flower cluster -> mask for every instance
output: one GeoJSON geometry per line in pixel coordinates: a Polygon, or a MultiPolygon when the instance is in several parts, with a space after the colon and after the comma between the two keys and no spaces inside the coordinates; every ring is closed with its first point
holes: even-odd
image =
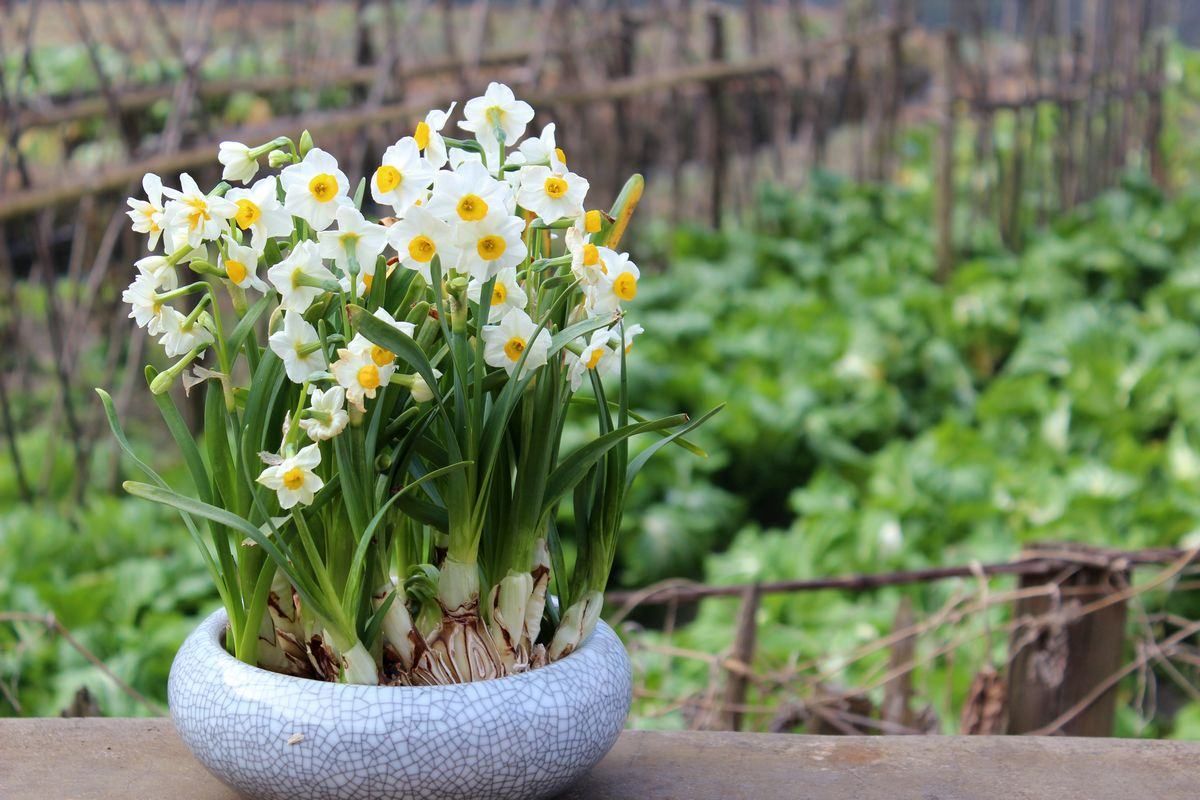
{"type": "MultiPolygon", "coordinates": [[[[282,362],[289,380],[303,386],[309,398],[258,480],[276,490],[281,508],[312,502],[322,451],[310,445],[337,437],[389,383],[406,387],[419,402],[435,396],[421,375],[406,371],[395,355],[352,329],[348,317],[340,318],[343,331],[323,330],[329,310],[361,305],[405,336],[414,337],[422,320],[405,320],[414,306],[386,308],[372,290],[376,277],[399,266],[422,277],[431,306],[433,293],[465,287],[465,297],[483,318],[478,331],[486,364],[509,374],[534,371],[548,363],[553,330],[543,290],[552,275],[569,281],[576,296],[565,322],[602,318],[611,322],[561,349],[571,390],[579,390],[589,373],[614,374],[641,327],[620,325],[624,305],[636,297],[640,272],[627,255],[606,247],[600,233],[613,222],[607,214],[586,208],[589,181],[569,169],[551,123],[536,136],[524,138],[535,112],[506,86],[493,82],[484,94],[465,103],[459,127],[474,137],[457,141],[444,133],[456,107],[431,111],[412,132],[385,150],[374,173],[364,178],[371,199],[386,214],[380,221],[363,214],[364,187],[357,190],[333,156],[302,138],[299,147],[284,137],[257,147],[223,142],[218,155],[225,183],[207,193],[186,173],[175,190],[151,174],[144,179],[145,199],[130,198],[128,215],[153,254],[136,263],[138,273],[123,295],[137,324],[156,336],[169,356],[183,358],[165,373],[173,378],[230,334],[220,321],[221,298],[212,289],[224,284],[235,310],[245,313],[249,296],[263,295],[275,308],[265,343],[282,362]],[[204,280],[181,286],[180,269],[188,267],[204,280]],[[263,157],[279,174],[261,175],[263,157]],[[433,286],[435,262],[444,286],[433,286]],[[198,295],[199,301],[184,309],[181,301],[198,295]]],[[[231,382],[230,364],[222,363],[217,374],[231,382]]]]}

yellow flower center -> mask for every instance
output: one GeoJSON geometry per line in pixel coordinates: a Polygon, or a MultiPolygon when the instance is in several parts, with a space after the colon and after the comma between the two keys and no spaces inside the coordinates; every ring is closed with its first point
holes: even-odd
{"type": "Polygon", "coordinates": [[[236,223],[241,230],[247,230],[261,219],[261,210],[257,204],[250,200],[245,198],[235,201],[238,209],[235,217],[236,223]]]}
{"type": "Polygon", "coordinates": [[[376,185],[380,192],[385,193],[390,192],[395,189],[402,183],[403,177],[400,171],[394,167],[389,165],[383,165],[376,170],[375,177],[376,185]]]}
{"type": "Polygon", "coordinates": [[[591,210],[586,212],[585,217],[585,229],[587,233],[593,234],[600,231],[602,224],[602,216],[600,210],[591,210]]]}
{"type": "Polygon", "coordinates": [[[593,266],[599,262],[599,256],[598,249],[594,244],[587,243],[582,247],[583,257],[583,264],[586,266],[593,266]]]}
{"type": "Polygon", "coordinates": [[[373,280],[373,275],[365,273],[360,276],[366,290],[370,290],[372,286],[373,280]]]}
{"type": "Polygon", "coordinates": [[[600,348],[598,347],[593,350],[586,364],[587,369],[592,370],[596,369],[604,354],[604,348],[600,348]]]}
{"type": "Polygon", "coordinates": [[[477,251],[480,258],[486,261],[491,261],[500,258],[504,253],[506,249],[506,243],[502,237],[493,234],[485,236],[479,239],[477,243],[477,251]]]}
{"type": "Polygon", "coordinates": [[[512,337],[506,343],[504,347],[505,355],[513,362],[517,362],[520,358],[526,347],[526,340],[520,337],[512,337]]]}
{"type": "Polygon", "coordinates": [[[420,121],[417,125],[414,134],[414,138],[419,149],[423,150],[427,148],[430,140],[431,128],[425,121],[420,121]]]}
{"type": "Polygon", "coordinates": [[[302,487],[305,479],[304,472],[300,467],[293,467],[286,471],[282,477],[282,481],[285,488],[291,491],[295,491],[302,487]]]}
{"type": "Polygon", "coordinates": [[[494,287],[491,300],[491,305],[494,306],[500,305],[504,303],[507,297],[508,292],[504,284],[498,282],[494,287]]]}
{"type": "Polygon", "coordinates": [[[554,199],[558,199],[564,196],[568,189],[567,183],[563,178],[556,176],[551,176],[546,179],[544,183],[544,190],[547,195],[554,199]]]}
{"type": "Polygon", "coordinates": [[[625,301],[631,301],[636,297],[637,291],[637,278],[630,272],[624,272],[615,279],[613,286],[613,290],[618,297],[625,301]]]}
{"type": "Polygon", "coordinates": [[[419,235],[410,240],[408,251],[411,257],[416,261],[422,263],[428,263],[436,253],[436,245],[430,238],[424,235],[419,235]]]}
{"type": "Polygon", "coordinates": [[[360,387],[369,391],[377,388],[380,384],[379,370],[375,363],[364,365],[356,372],[356,379],[360,387]]]}
{"type": "Polygon", "coordinates": [[[226,260],[225,265],[228,278],[234,283],[239,285],[246,279],[248,272],[246,266],[242,262],[234,260],[226,260]]]}
{"type": "Polygon", "coordinates": [[[567,161],[564,151],[560,148],[555,148],[554,152],[557,159],[560,162],[564,165],[566,165],[567,161]]]}
{"type": "Polygon", "coordinates": [[[468,194],[461,198],[457,205],[457,212],[460,218],[465,221],[477,221],[482,219],[487,215],[488,209],[487,203],[480,196],[473,194],[468,194]]]}
{"type": "Polygon", "coordinates": [[[210,216],[207,202],[202,199],[194,199],[186,202],[190,209],[188,213],[189,230],[194,230],[202,224],[210,219],[210,216]]]}
{"type": "Polygon", "coordinates": [[[338,185],[337,180],[334,176],[325,173],[321,173],[312,178],[309,183],[309,190],[311,194],[318,202],[325,203],[331,201],[336,197],[338,190],[338,185]]]}
{"type": "Polygon", "coordinates": [[[394,360],[394,354],[391,352],[377,345],[373,345],[371,349],[371,357],[374,363],[381,367],[388,365],[394,360]]]}

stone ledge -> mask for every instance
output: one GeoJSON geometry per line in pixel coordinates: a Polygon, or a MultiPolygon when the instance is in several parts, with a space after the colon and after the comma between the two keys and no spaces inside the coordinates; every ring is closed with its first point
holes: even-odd
{"type": "MultiPolygon", "coordinates": [[[[563,797],[567,800],[798,800],[917,800],[976,800],[1053,798],[1057,800],[1193,800],[1197,795],[1196,763],[1200,763],[1200,744],[1133,740],[1005,737],[820,737],[764,734],[627,732],[592,774],[563,797]]],[[[238,796],[206,772],[184,748],[167,719],[0,719],[0,799],[14,800],[238,800],[238,796]]]]}

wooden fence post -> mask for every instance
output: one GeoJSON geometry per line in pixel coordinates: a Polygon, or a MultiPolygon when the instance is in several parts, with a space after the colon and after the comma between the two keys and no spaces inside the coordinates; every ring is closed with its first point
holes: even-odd
{"type": "Polygon", "coordinates": [[[1058,725],[1059,718],[1098,689],[1122,667],[1127,608],[1124,601],[1115,602],[1080,617],[1080,608],[1110,596],[1129,584],[1129,561],[1078,545],[1047,543],[1032,545],[1021,557],[1054,555],[1068,561],[1079,559],[1062,581],[1060,576],[1023,575],[1020,585],[1023,589],[1057,582],[1063,594],[1037,596],[1018,601],[1014,613],[1019,623],[1014,632],[1010,646],[1015,650],[1008,673],[1008,733],[1053,732],[1076,736],[1111,736],[1113,731],[1117,693],[1115,683],[1096,697],[1086,708],[1058,725]]]}
{"type": "Polygon", "coordinates": [[[937,167],[935,198],[935,217],[937,270],[936,275],[938,281],[943,283],[949,279],[953,266],[954,155],[956,126],[955,111],[956,82],[958,70],[958,33],[953,29],[948,29],[944,41],[941,115],[936,155],[937,167]]]}
{"type": "MultiPolygon", "coordinates": [[[[730,657],[747,668],[751,667],[756,646],[757,617],[761,596],[759,584],[752,584],[744,590],[737,617],[735,638],[730,657]]],[[[741,671],[729,670],[724,695],[724,729],[739,731],[743,721],[743,714],[739,708],[745,703],[749,683],[748,676],[741,671]]]]}
{"type": "MultiPolygon", "coordinates": [[[[715,228],[720,226],[723,208],[723,200],[726,190],[726,177],[728,150],[728,140],[724,129],[727,119],[724,107],[724,88],[721,80],[716,79],[708,81],[707,88],[710,119],[711,177],[711,191],[710,202],[711,224],[715,228]]],[[[726,55],[725,16],[720,10],[709,10],[707,21],[710,60],[714,63],[724,62],[726,55]]]]}

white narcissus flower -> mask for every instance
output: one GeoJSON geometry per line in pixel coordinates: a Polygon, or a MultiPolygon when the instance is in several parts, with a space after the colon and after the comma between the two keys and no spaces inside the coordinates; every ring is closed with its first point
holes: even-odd
{"type": "Polygon", "coordinates": [[[188,322],[187,317],[170,306],[164,306],[161,311],[160,320],[162,335],[159,341],[167,355],[171,357],[184,355],[196,348],[213,342],[212,334],[197,320],[188,322]]]}
{"type": "Polygon", "coordinates": [[[375,398],[378,388],[387,384],[396,368],[393,360],[381,366],[375,362],[369,349],[364,348],[356,352],[348,348],[343,348],[338,351],[339,358],[331,366],[331,371],[340,386],[345,388],[347,401],[359,411],[365,411],[365,399],[375,398]]]}
{"type": "Polygon", "coordinates": [[[293,383],[302,383],[314,373],[323,371],[326,367],[325,355],[316,329],[304,319],[300,313],[284,313],[282,327],[269,337],[269,344],[273,352],[283,361],[287,376],[293,383]]]}
{"type": "Polygon", "coordinates": [[[156,290],[171,291],[178,287],[178,273],[165,256],[158,255],[151,255],[138,260],[135,265],[140,275],[148,278],[156,290]]]}
{"type": "Polygon", "coordinates": [[[351,274],[350,257],[352,252],[358,265],[357,272],[361,275],[374,275],[376,268],[376,260],[387,244],[387,230],[381,225],[369,222],[364,217],[352,204],[338,207],[336,214],[338,230],[326,230],[318,234],[321,258],[334,260],[336,266],[346,275],[351,274]]]}
{"type": "Polygon", "coordinates": [[[461,223],[455,228],[455,244],[459,249],[459,258],[454,268],[459,272],[469,274],[479,280],[485,281],[505,269],[517,266],[526,258],[527,250],[523,237],[524,225],[522,220],[507,213],[495,212],[477,222],[461,223]]]}
{"type": "Polygon", "coordinates": [[[420,155],[417,142],[413,137],[403,137],[384,152],[380,166],[375,172],[370,182],[372,198],[381,205],[390,205],[398,216],[403,216],[412,205],[423,198],[434,176],[435,168],[420,155]]]}
{"type": "Polygon", "coordinates": [[[235,285],[243,289],[251,288],[264,294],[269,291],[269,287],[257,274],[258,265],[260,254],[254,248],[237,244],[232,238],[227,235],[223,238],[226,243],[226,252],[222,264],[225,270],[227,278],[235,285]]]}
{"type": "Polygon", "coordinates": [[[284,458],[277,464],[269,466],[258,476],[257,481],[268,488],[276,491],[281,508],[289,509],[298,504],[307,505],[312,503],[316,492],[324,486],[324,481],[313,471],[321,462],[320,446],[314,443],[305,447],[294,455],[284,458]]]}
{"type": "Polygon", "coordinates": [[[149,334],[156,335],[162,332],[162,312],[166,306],[157,298],[157,280],[149,274],[139,274],[122,293],[122,300],[132,306],[128,317],[134,319],[139,328],[144,326],[149,334]]]}
{"type": "Polygon", "coordinates": [[[413,206],[405,217],[387,229],[388,240],[399,256],[401,264],[406,268],[418,271],[427,283],[431,282],[430,263],[435,256],[439,257],[444,271],[454,266],[458,260],[458,249],[454,246],[451,226],[422,206],[413,206]]]}
{"type": "Polygon", "coordinates": [[[417,124],[413,137],[419,149],[424,153],[425,157],[433,169],[440,169],[448,161],[447,147],[441,132],[457,104],[452,103],[445,111],[436,109],[430,110],[422,121],[417,124]]]}
{"type": "Polygon", "coordinates": [[[284,259],[268,269],[267,278],[281,295],[280,305],[286,310],[301,313],[305,312],[316,298],[332,288],[311,285],[320,282],[336,284],[335,276],[323,265],[318,244],[311,241],[303,241],[298,243],[293,251],[284,259]]]}
{"type": "Polygon", "coordinates": [[[249,183],[257,173],[259,169],[259,163],[251,154],[251,149],[245,144],[233,141],[224,141],[219,144],[218,161],[223,165],[222,180],[232,182],[249,183]]]}
{"type": "Polygon", "coordinates": [[[623,332],[619,333],[615,330],[611,330],[611,338],[614,343],[620,343],[627,355],[632,351],[633,341],[636,337],[644,332],[643,326],[639,324],[624,326],[623,332]]]}
{"type": "Polygon", "coordinates": [[[614,313],[621,308],[622,303],[632,301],[636,296],[640,272],[626,253],[618,253],[607,248],[598,248],[605,270],[604,278],[596,284],[586,288],[585,292],[587,309],[590,316],[596,316],[614,313]]]}
{"type": "Polygon", "coordinates": [[[291,165],[283,169],[279,177],[285,192],[284,206],[290,213],[303,219],[318,231],[324,230],[333,222],[338,207],[351,202],[348,195],[349,181],[333,156],[319,148],[313,148],[306,155],[301,163],[291,165]]]}
{"type": "Polygon", "coordinates": [[[578,391],[588,370],[594,370],[603,376],[619,371],[620,357],[611,345],[612,332],[605,328],[594,332],[578,357],[572,357],[568,370],[568,376],[572,391],[578,391]]]}
{"type": "Polygon", "coordinates": [[[511,376],[525,353],[524,373],[534,370],[546,363],[551,340],[549,332],[544,329],[531,341],[537,326],[526,312],[515,309],[509,311],[497,325],[484,326],[483,333],[485,346],[484,357],[487,365],[504,368],[511,376]]]}
{"type": "Polygon", "coordinates": [[[334,386],[324,391],[315,387],[311,387],[309,406],[298,423],[312,441],[321,441],[330,439],[340,434],[345,428],[349,419],[348,413],[344,410],[345,390],[340,386],[334,386]]]}
{"type": "Polygon", "coordinates": [[[131,220],[133,232],[148,234],[147,249],[151,251],[156,249],[163,230],[164,221],[163,216],[164,212],[162,196],[163,192],[162,180],[156,174],[148,173],[143,177],[142,186],[147,199],[128,198],[127,203],[131,209],[127,213],[131,220]]]}
{"type": "MultiPolygon", "coordinates": [[[[497,317],[502,317],[511,309],[524,309],[528,302],[528,297],[518,281],[515,268],[510,267],[500,271],[496,276],[490,300],[492,311],[497,317]]],[[[473,278],[468,285],[468,298],[479,303],[484,282],[473,278]]]]}
{"type": "MultiPolygon", "coordinates": [[[[360,333],[356,333],[349,343],[347,349],[358,355],[366,354],[378,367],[383,367],[393,364],[395,360],[394,353],[372,342],[360,333]]],[[[412,338],[415,332],[415,325],[406,321],[398,321],[388,312],[383,308],[379,308],[373,313],[374,317],[386,323],[407,337],[412,338]]]]}
{"type": "Polygon", "coordinates": [[[237,211],[236,204],[224,198],[206,195],[186,172],[180,176],[181,190],[164,187],[163,194],[173,199],[164,209],[164,229],[168,231],[173,250],[186,244],[196,249],[202,242],[218,239],[225,227],[225,221],[234,217],[237,211]]]}
{"type": "Polygon", "coordinates": [[[514,213],[515,203],[510,187],[505,183],[495,180],[481,162],[469,161],[460,164],[457,171],[440,171],[435,175],[433,192],[426,206],[431,213],[452,224],[480,221],[491,213],[514,213]]]}
{"type": "Polygon", "coordinates": [[[534,111],[528,103],[516,99],[512,89],[501,83],[491,82],[482,96],[471,99],[464,106],[464,121],[459,123],[459,127],[475,134],[478,141],[486,146],[500,144],[511,147],[517,144],[534,115],[534,111]]]}
{"type": "MultiPolygon", "coordinates": [[[[526,139],[520,144],[518,151],[510,154],[506,160],[506,165],[545,165],[560,171],[565,170],[566,161],[564,152],[557,147],[555,136],[556,125],[548,122],[539,136],[526,139]]],[[[520,170],[513,170],[505,173],[505,178],[515,189],[520,183],[520,170]]]]}
{"type": "Polygon", "coordinates": [[[574,276],[585,289],[598,283],[604,278],[606,268],[600,257],[599,248],[587,240],[577,227],[570,227],[566,232],[564,237],[567,250],[572,255],[571,269],[574,276]]]}
{"type": "MultiPolygon", "coordinates": [[[[418,372],[412,375],[411,395],[414,401],[418,403],[423,403],[428,402],[433,399],[434,393],[426,381],[418,372]]],[[[438,370],[433,368],[433,375],[435,379],[442,378],[442,373],[438,370]]]]}
{"type": "Polygon", "coordinates": [[[579,217],[584,213],[583,202],[590,184],[587,180],[562,168],[553,170],[545,166],[525,166],[520,171],[520,187],[515,198],[519,205],[536,214],[547,224],[552,224],[561,219],[579,217]]]}
{"type": "Polygon", "coordinates": [[[225,197],[238,207],[233,221],[241,231],[250,231],[253,245],[261,251],[266,244],[266,240],[272,237],[289,237],[293,231],[292,215],[281,206],[277,197],[277,180],[275,176],[268,176],[248,188],[235,188],[228,191],[225,197]]]}

